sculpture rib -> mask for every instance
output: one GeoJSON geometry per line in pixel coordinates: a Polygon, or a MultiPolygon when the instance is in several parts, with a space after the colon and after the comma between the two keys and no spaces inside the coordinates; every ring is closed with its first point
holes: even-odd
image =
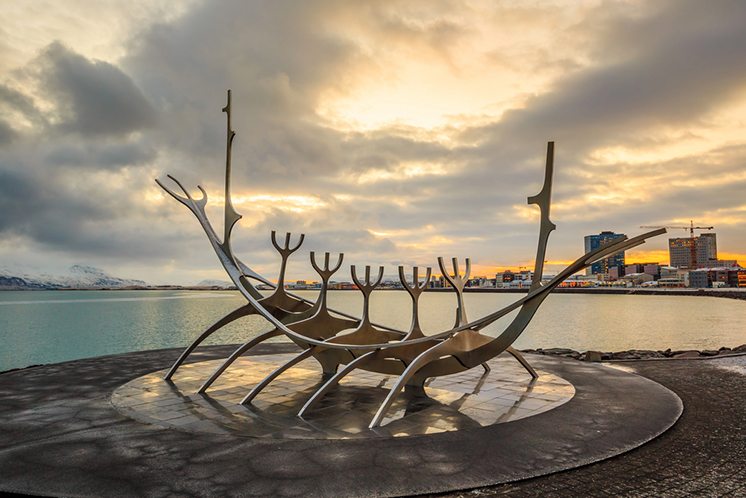
{"type": "Polygon", "coordinates": [[[357,358],[347,364],[343,369],[339,371],[318,389],[307,401],[298,413],[298,417],[303,417],[303,415],[320,401],[322,397],[340,382],[344,377],[363,364],[371,359],[371,358],[379,350],[373,350],[357,358]]]}
{"type": "Polygon", "coordinates": [[[273,380],[285,371],[300,362],[310,357],[312,353],[312,347],[299,354],[289,361],[279,367],[266,377],[245,396],[241,402],[241,404],[248,404],[273,380]]]}
{"type": "Polygon", "coordinates": [[[214,332],[226,325],[240,318],[256,312],[256,310],[249,304],[237,309],[224,316],[209,327],[194,341],[185,349],[163,378],[166,380],[170,380],[178,368],[182,364],[195,348],[214,332]]]}
{"type": "Polygon", "coordinates": [[[268,339],[282,334],[282,332],[276,329],[274,329],[258,336],[243,344],[230,355],[213,373],[202,385],[199,389],[197,393],[205,393],[208,388],[220,377],[225,370],[241,356],[257,345],[268,339]]]}

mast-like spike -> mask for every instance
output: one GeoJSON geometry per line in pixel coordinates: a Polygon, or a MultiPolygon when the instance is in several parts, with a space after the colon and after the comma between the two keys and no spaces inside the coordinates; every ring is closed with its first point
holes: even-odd
{"type": "Polygon", "coordinates": [[[223,245],[230,248],[230,235],[234,225],[240,220],[242,216],[236,212],[232,204],[230,187],[231,177],[232,144],[235,134],[231,127],[231,90],[227,89],[227,105],[221,110],[227,114],[226,129],[226,157],[225,180],[224,222],[224,230],[223,245]]]}
{"type": "Polygon", "coordinates": [[[533,290],[541,286],[544,262],[549,235],[556,227],[550,219],[551,192],[553,172],[554,148],[554,142],[551,141],[547,143],[547,151],[544,182],[541,191],[536,195],[528,198],[528,203],[539,205],[541,213],[540,231],[534,270],[534,274],[530,288],[533,290]]]}

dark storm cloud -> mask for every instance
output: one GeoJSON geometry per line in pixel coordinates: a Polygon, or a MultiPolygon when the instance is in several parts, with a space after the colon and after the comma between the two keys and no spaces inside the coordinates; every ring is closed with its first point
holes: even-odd
{"type": "Polygon", "coordinates": [[[51,93],[55,99],[62,121],[59,125],[61,130],[90,135],[112,135],[125,134],[153,125],[155,121],[155,111],[130,78],[117,67],[107,62],[89,60],[58,43],[54,43],[47,47],[39,60],[43,88],[51,93]]]}
{"type": "MultiPolygon", "coordinates": [[[[168,226],[168,218],[163,219],[161,223],[153,222],[153,212],[122,196],[128,189],[103,185],[99,188],[80,189],[54,174],[44,176],[33,172],[26,166],[25,171],[10,171],[0,168],[0,237],[18,236],[26,238],[41,246],[86,257],[93,256],[115,258],[122,260],[144,258],[153,261],[161,261],[182,253],[182,244],[198,244],[199,233],[181,229],[171,230],[173,237],[163,241],[163,228],[168,226]]],[[[142,192],[144,185],[133,185],[136,192],[142,192]]]]}
{"type": "Polygon", "coordinates": [[[219,8],[210,3],[200,4],[177,23],[155,26],[142,35],[125,64],[131,74],[135,74],[145,92],[154,101],[160,102],[165,114],[164,138],[179,150],[187,150],[198,157],[219,158],[223,142],[222,116],[218,110],[224,105],[224,89],[232,87],[234,94],[234,127],[240,135],[235,144],[243,153],[239,160],[245,167],[236,169],[238,174],[251,168],[261,180],[291,165],[295,174],[302,175],[340,167],[335,161],[338,135],[317,124],[314,107],[319,92],[338,82],[344,84],[344,64],[354,65],[358,54],[353,45],[317,27],[325,14],[316,3],[248,2],[223,2],[219,8]]]}
{"type": "Polygon", "coordinates": [[[45,162],[51,165],[60,165],[96,169],[114,169],[124,166],[136,166],[152,160],[156,157],[157,153],[153,146],[144,141],[130,142],[115,142],[102,143],[96,142],[83,144],[79,143],[63,143],[50,149],[45,158],[45,162]]]}
{"type": "Polygon", "coordinates": [[[86,258],[90,256],[128,258],[145,256],[158,260],[168,257],[168,250],[178,254],[178,245],[169,240],[160,241],[163,231],[150,223],[151,210],[139,200],[151,185],[146,175],[139,172],[131,178],[121,174],[128,168],[137,168],[155,159],[156,150],[147,138],[134,136],[130,133],[155,124],[155,112],[128,76],[111,63],[89,60],[58,43],[53,43],[23,70],[31,84],[27,91],[39,90],[37,96],[49,104],[45,107],[37,106],[33,97],[6,85],[0,86],[0,114],[22,121],[15,131],[9,128],[13,142],[0,149],[0,234],[3,238],[20,237],[36,247],[86,258]]]}

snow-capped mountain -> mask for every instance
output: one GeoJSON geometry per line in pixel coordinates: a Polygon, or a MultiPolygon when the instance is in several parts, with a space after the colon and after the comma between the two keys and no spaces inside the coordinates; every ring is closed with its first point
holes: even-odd
{"type": "Polygon", "coordinates": [[[148,285],[142,280],[126,279],[112,276],[100,269],[83,265],[72,265],[66,275],[52,275],[44,273],[35,274],[4,269],[0,269],[0,289],[58,289],[81,288],[115,288],[131,286],[143,286],[148,285]]]}
{"type": "Polygon", "coordinates": [[[212,279],[205,279],[197,283],[196,286],[201,287],[211,287],[228,288],[235,287],[233,283],[228,281],[212,279]]]}

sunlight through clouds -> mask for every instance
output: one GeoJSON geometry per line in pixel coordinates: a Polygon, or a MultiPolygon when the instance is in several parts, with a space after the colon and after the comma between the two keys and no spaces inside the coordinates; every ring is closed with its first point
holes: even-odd
{"type": "MultiPolygon", "coordinates": [[[[549,242],[552,262],[571,260],[581,251],[583,236],[608,229],[634,236],[641,225],[699,223],[715,226],[721,254],[740,254],[746,247],[746,172],[746,6],[729,2],[611,0],[532,2],[496,1],[283,2],[225,1],[218,7],[208,2],[35,1],[6,4],[0,44],[0,236],[18,243],[0,245],[0,258],[9,263],[64,267],[80,262],[112,269],[138,268],[133,277],[181,284],[213,267],[213,261],[198,250],[203,242],[184,210],[151,181],[172,173],[192,192],[202,183],[209,193],[208,212],[218,227],[222,221],[226,88],[233,91],[233,204],[244,217],[238,224],[237,253],[245,252],[253,267],[274,270],[278,259],[267,239],[271,230],[309,233],[306,249],[344,250],[354,261],[389,265],[415,261],[427,265],[449,252],[471,257],[479,271],[528,265],[535,241],[539,211],[525,201],[540,188],[547,141],[556,141],[552,221],[561,227],[549,242]]],[[[666,238],[658,238],[633,254],[667,263],[666,238]]],[[[306,264],[296,272],[312,278],[306,264]]]]}

